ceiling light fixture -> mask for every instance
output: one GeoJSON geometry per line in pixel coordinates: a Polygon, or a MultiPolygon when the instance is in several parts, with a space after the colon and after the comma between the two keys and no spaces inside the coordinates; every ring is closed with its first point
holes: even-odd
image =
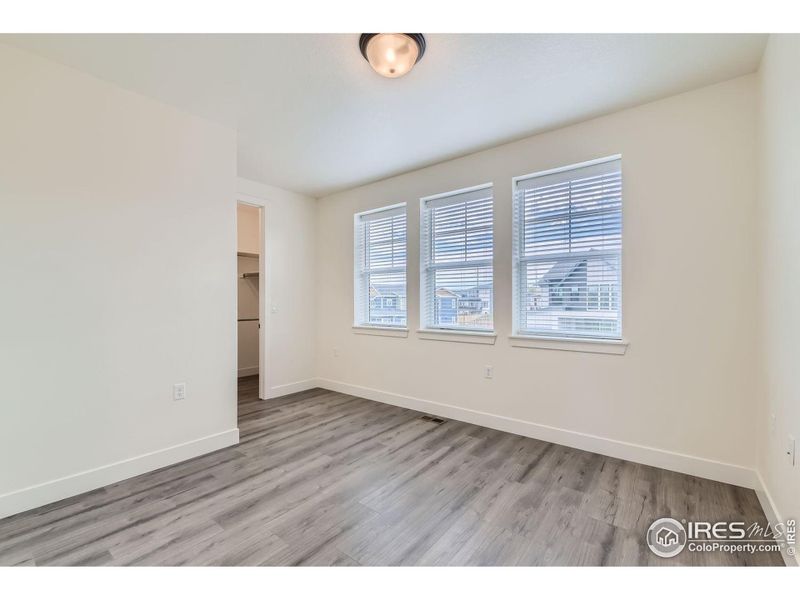
{"type": "Polygon", "coordinates": [[[360,36],[359,47],[362,54],[376,72],[385,77],[396,78],[408,73],[422,57],[425,51],[426,43],[424,36],[419,33],[365,33],[360,36]]]}

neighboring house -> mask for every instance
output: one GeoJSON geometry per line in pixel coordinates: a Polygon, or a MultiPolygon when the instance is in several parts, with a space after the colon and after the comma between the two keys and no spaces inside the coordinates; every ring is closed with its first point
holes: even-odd
{"type": "Polygon", "coordinates": [[[377,323],[391,325],[403,325],[406,321],[406,295],[405,286],[401,286],[390,284],[372,284],[369,289],[370,298],[369,317],[371,323],[377,323]]]}
{"type": "Polygon", "coordinates": [[[616,314],[619,309],[618,276],[618,265],[607,258],[585,257],[565,259],[557,262],[528,290],[528,301],[527,312],[529,321],[536,324],[536,328],[541,328],[543,323],[551,322],[553,329],[564,330],[589,328],[600,331],[611,331],[616,325],[616,314]]]}
{"type": "MultiPolygon", "coordinates": [[[[436,322],[441,325],[468,323],[481,315],[491,314],[492,304],[492,289],[490,284],[461,290],[453,290],[442,288],[436,289],[436,322]]],[[[392,284],[373,284],[369,288],[370,296],[369,317],[371,323],[392,325],[405,324],[406,314],[406,292],[404,287],[392,284]]]]}
{"type": "Polygon", "coordinates": [[[492,284],[481,284],[481,285],[456,292],[460,298],[459,305],[459,314],[492,314],[492,284]]]}
{"type": "Polygon", "coordinates": [[[458,323],[458,309],[459,295],[447,289],[441,288],[436,290],[436,304],[435,308],[436,314],[436,323],[442,325],[458,323]]]}
{"type": "Polygon", "coordinates": [[[617,266],[603,258],[564,259],[553,265],[548,272],[537,281],[537,287],[543,288],[546,303],[536,308],[557,307],[565,311],[574,310],[580,311],[595,310],[616,310],[617,299],[614,290],[617,285],[617,266]]]}
{"type": "Polygon", "coordinates": [[[474,324],[483,315],[490,315],[492,310],[492,284],[483,284],[474,287],[458,290],[453,290],[445,288],[436,289],[436,322],[441,325],[453,324],[466,325],[474,324]]]}

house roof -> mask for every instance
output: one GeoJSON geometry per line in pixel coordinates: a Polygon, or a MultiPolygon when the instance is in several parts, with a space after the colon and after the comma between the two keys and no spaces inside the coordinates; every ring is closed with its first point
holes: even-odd
{"type": "Polygon", "coordinates": [[[557,262],[539,279],[539,283],[549,284],[558,283],[564,280],[572,273],[583,263],[585,264],[587,260],[586,258],[580,258],[578,259],[565,259],[557,262]]]}
{"type": "MultiPolygon", "coordinates": [[[[574,272],[581,264],[585,264],[591,259],[585,256],[573,259],[569,258],[558,261],[538,280],[538,284],[543,284],[550,285],[562,282],[574,272]]],[[[616,266],[604,259],[593,259],[604,262],[610,268],[616,270],[616,266]]]]}
{"type": "Polygon", "coordinates": [[[398,297],[404,290],[404,286],[394,284],[382,285],[380,284],[376,285],[372,284],[369,289],[369,294],[370,298],[373,298],[381,296],[391,296],[398,297]]]}
{"type": "Polygon", "coordinates": [[[440,288],[435,291],[436,297],[449,298],[459,298],[458,294],[455,293],[447,289],[440,288]]]}

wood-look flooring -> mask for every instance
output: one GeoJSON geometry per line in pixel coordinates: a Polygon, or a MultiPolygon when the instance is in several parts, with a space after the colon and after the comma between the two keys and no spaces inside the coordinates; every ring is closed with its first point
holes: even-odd
{"type": "Polygon", "coordinates": [[[630,565],[683,564],[716,565],[784,564],[778,554],[683,553],[674,559],[658,559],[645,545],[645,531],[655,518],[665,516],[688,519],[766,521],[753,491],[628,462],[455,421],[435,422],[416,412],[319,389],[264,402],[257,399],[257,377],[239,380],[241,444],[0,521],[0,565],[630,565]]]}

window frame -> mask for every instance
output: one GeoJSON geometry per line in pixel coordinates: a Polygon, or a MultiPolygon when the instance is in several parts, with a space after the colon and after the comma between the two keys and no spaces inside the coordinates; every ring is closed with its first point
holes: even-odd
{"type": "Polygon", "coordinates": [[[420,198],[420,217],[419,221],[420,255],[419,265],[420,271],[420,332],[433,335],[440,334],[459,334],[466,336],[473,334],[494,339],[496,326],[494,321],[495,295],[495,280],[494,265],[496,240],[495,233],[495,206],[494,183],[489,182],[420,198]],[[431,209],[427,206],[431,202],[483,190],[490,190],[492,207],[491,225],[492,237],[492,254],[491,259],[485,259],[451,263],[444,267],[449,269],[490,267],[492,276],[492,285],[490,303],[491,328],[438,325],[428,322],[428,315],[433,313],[429,310],[428,283],[430,277],[435,276],[435,272],[443,267],[427,264],[433,255],[433,235],[427,213],[431,209]]]}
{"type": "MultiPolygon", "coordinates": [[[[624,191],[621,193],[620,208],[620,238],[618,284],[619,292],[616,304],[618,311],[619,333],[611,336],[581,333],[576,334],[563,330],[554,331],[552,335],[542,331],[521,328],[521,267],[537,260],[524,255],[524,206],[518,187],[519,183],[531,179],[560,174],[612,162],[620,162],[620,174],[622,174],[622,154],[616,154],[600,158],[519,176],[512,177],[512,315],[512,340],[517,340],[520,347],[534,347],[564,349],[571,349],[560,347],[574,342],[576,346],[588,346],[595,347],[603,345],[628,347],[624,335],[623,302],[624,204],[624,191]],[[525,340],[542,340],[544,344],[526,344],[525,340]]],[[[612,293],[609,299],[611,307],[615,305],[612,293]]],[[[597,255],[605,255],[609,252],[597,251],[597,255]]],[[[620,186],[624,189],[624,177],[620,186]]],[[[551,258],[556,258],[558,254],[552,254],[551,258]]],[[[609,353],[619,353],[615,349],[609,353]]],[[[589,296],[587,287],[587,306],[589,296]]],[[[565,257],[571,253],[563,253],[565,257]]]]}
{"type": "MultiPolygon", "coordinates": [[[[361,330],[392,330],[403,331],[408,329],[408,215],[406,202],[403,202],[354,213],[354,244],[353,251],[354,257],[353,288],[354,292],[353,301],[353,328],[361,330]],[[405,218],[405,263],[403,267],[390,267],[373,270],[364,268],[364,263],[368,250],[367,245],[360,242],[360,236],[365,233],[365,217],[375,216],[367,220],[375,220],[380,219],[380,213],[393,213],[402,214],[405,218]],[[405,289],[405,323],[391,323],[373,322],[369,320],[370,308],[370,299],[361,297],[365,288],[368,289],[369,276],[374,273],[389,274],[402,272],[405,289]]],[[[389,218],[397,215],[388,214],[383,218],[389,218]]]]}

